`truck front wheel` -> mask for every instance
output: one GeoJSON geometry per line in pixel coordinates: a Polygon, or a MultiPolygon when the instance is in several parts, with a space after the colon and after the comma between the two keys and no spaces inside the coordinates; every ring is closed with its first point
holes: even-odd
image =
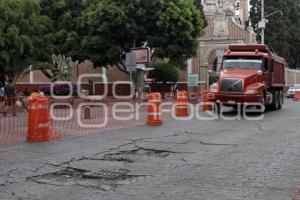
{"type": "Polygon", "coordinates": [[[265,112],[266,102],[266,97],[265,93],[262,93],[261,98],[262,96],[261,102],[259,102],[263,105],[261,106],[264,106],[264,110],[265,112]]]}

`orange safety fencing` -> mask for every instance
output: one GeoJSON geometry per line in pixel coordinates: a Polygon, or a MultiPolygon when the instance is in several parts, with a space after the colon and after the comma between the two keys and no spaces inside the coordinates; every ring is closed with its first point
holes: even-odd
{"type": "Polygon", "coordinates": [[[294,101],[300,101],[300,91],[295,91],[294,97],[294,101]]]}
{"type": "MultiPolygon", "coordinates": [[[[49,98],[53,131],[56,138],[68,138],[100,133],[102,132],[145,125],[147,118],[147,103],[138,101],[111,99],[109,98],[93,102],[75,97],[63,100],[53,99],[49,98]],[[134,108],[134,113],[128,112],[128,110],[134,108]],[[113,112],[114,109],[120,110],[116,112],[113,112]],[[82,103],[87,104],[86,106],[82,106],[82,103]]],[[[16,110],[16,115],[13,115],[13,107],[8,108],[7,104],[4,98],[0,98],[0,145],[6,145],[20,143],[26,141],[28,134],[28,98],[21,98],[22,106],[15,106],[16,110]],[[2,115],[6,111],[8,115],[2,115]]],[[[162,113],[164,119],[168,120],[172,118],[170,113],[162,113]]]]}

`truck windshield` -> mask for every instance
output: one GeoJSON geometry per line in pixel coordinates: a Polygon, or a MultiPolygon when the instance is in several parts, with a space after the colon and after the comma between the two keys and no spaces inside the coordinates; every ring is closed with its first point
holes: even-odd
{"type": "Polygon", "coordinates": [[[262,59],[256,58],[224,58],[223,63],[223,69],[246,69],[261,70],[262,68],[262,59]]]}

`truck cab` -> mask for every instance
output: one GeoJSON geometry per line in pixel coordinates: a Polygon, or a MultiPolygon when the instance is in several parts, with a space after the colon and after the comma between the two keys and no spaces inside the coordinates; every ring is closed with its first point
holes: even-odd
{"type": "Polygon", "coordinates": [[[230,45],[228,50],[225,52],[222,63],[219,75],[219,81],[210,86],[209,101],[227,106],[231,106],[234,107],[239,104],[260,104],[275,110],[281,109],[283,104],[285,81],[284,79],[285,75],[285,60],[275,54],[265,45],[230,45]]]}

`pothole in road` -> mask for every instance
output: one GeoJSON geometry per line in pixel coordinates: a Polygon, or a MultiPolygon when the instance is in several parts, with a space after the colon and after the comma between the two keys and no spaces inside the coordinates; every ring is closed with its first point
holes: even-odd
{"type": "Polygon", "coordinates": [[[135,150],[127,151],[123,151],[118,153],[112,154],[108,154],[104,155],[103,160],[110,161],[117,161],[130,162],[134,162],[143,159],[143,157],[147,156],[152,157],[157,157],[164,158],[168,156],[172,153],[175,153],[173,152],[168,151],[164,150],[148,149],[137,149],[135,150]]]}
{"type": "Polygon", "coordinates": [[[115,169],[113,170],[109,169],[105,169],[98,171],[90,171],[81,169],[71,168],[67,168],[60,171],[39,176],[31,177],[27,179],[40,184],[47,184],[61,186],[73,186],[92,187],[101,189],[105,190],[109,190],[118,187],[118,186],[131,184],[142,181],[146,178],[146,176],[132,175],[128,175],[129,170],[125,169],[115,169]]]}

